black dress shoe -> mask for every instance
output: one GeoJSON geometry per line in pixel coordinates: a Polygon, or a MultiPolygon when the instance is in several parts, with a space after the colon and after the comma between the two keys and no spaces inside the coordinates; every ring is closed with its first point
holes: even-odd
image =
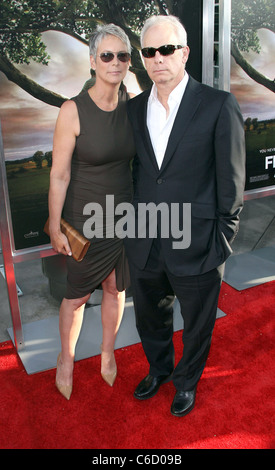
{"type": "Polygon", "coordinates": [[[147,375],[139,384],[136,389],[134,393],[134,397],[140,400],[143,400],[148,399],[152,397],[158,392],[159,388],[161,385],[170,381],[172,377],[172,374],[166,376],[161,375],[163,376],[154,377],[150,375],[147,375]]]}
{"type": "Polygon", "coordinates": [[[177,391],[171,406],[171,413],[175,416],[181,417],[187,415],[194,407],[195,403],[196,389],[195,389],[191,391],[177,391]]]}

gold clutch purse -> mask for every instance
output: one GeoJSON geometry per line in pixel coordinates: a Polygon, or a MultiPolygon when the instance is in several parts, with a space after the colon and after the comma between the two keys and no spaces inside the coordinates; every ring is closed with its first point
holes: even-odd
{"type": "MultiPolygon", "coordinates": [[[[77,261],[82,261],[87,252],[90,245],[90,241],[78,232],[78,231],[62,218],[61,219],[61,230],[63,234],[67,237],[72,253],[73,258],[77,261]]],[[[49,218],[44,227],[44,232],[49,236],[49,218]]]]}

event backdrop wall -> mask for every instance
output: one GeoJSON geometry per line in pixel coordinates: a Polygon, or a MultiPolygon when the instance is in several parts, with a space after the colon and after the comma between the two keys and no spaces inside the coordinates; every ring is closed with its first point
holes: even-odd
{"type": "Polygon", "coordinates": [[[255,191],[260,188],[275,188],[275,66],[275,0],[264,1],[244,0],[232,0],[232,18],[231,23],[232,33],[231,54],[232,58],[231,65],[231,90],[235,95],[240,105],[244,119],[245,125],[247,166],[246,191],[255,191]]]}
{"type": "MultiPolygon", "coordinates": [[[[189,46],[191,50],[186,70],[195,78],[211,85],[227,89],[231,86],[229,76],[225,87],[225,64],[230,75],[230,42],[231,0],[157,0],[106,0],[97,2],[76,0],[36,0],[19,0],[15,2],[0,1],[0,117],[4,146],[0,134],[0,218],[1,238],[13,325],[14,339],[17,350],[24,349],[24,341],[14,268],[14,263],[42,257],[46,262],[60,257],[48,258],[53,253],[43,229],[48,213],[47,203],[54,128],[60,106],[66,100],[78,94],[91,84],[88,44],[89,35],[98,23],[115,23],[123,27],[130,37],[132,48],[132,68],[124,83],[130,92],[139,93],[151,85],[140,56],[139,33],[145,19],[152,14],[172,14],[179,17],[187,29],[189,46]],[[215,82],[216,72],[220,78],[215,82]]],[[[260,187],[274,188],[275,161],[274,124],[274,36],[275,0],[232,0],[232,45],[231,90],[239,101],[245,120],[247,143],[247,189],[257,192],[260,187]]]]}
{"type": "Polygon", "coordinates": [[[187,1],[169,2],[170,7],[166,8],[165,2],[128,1],[114,0],[110,2],[50,1],[46,2],[40,1],[34,2],[19,0],[8,5],[1,0],[0,35],[0,97],[1,107],[0,116],[3,136],[6,174],[8,188],[11,225],[13,230],[12,242],[14,251],[48,245],[50,240],[42,230],[48,214],[48,206],[47,202],[52,153],[52,142],[55,123],[60,106],[64,100],[80,93],[82,89],[91,82],[88,46],[89,35],[98,22],[113,22],[122,26],[129,35],[133,46],[132,65],[132,72],[128,74],[125,83],[129,91],[137,93],[149,86],[150,82],[142,64],[139,53],[139,32],[145,18],[154,13],[172,13],[182,18],[187,30],[191,52],[187,70],[196,78],[201,81],[202,46],[202,0],[187,1]]]}
{"type": "MultiPolygon", "coordinates": [[[[216,38],[218,27],[213,38],[213,56],[202,57],[202,31],[204,19],[203,14],[206,5],[215,6],[215,27],[218,23],[220,10],[231,0],[191,0],[166,1],[117,0],[101,2],[57,1],[53,0],[32,2],[24,0],[8,4],[0,0],[1,11],[0,22],[0,91],[1,109],[0,114],[4,145],[5,162],[14,250],[19,250],[48,245],[49,239],[42,230],[48,214],[47,199],[52,152],[52,141],[55,123],[60,106],[64,100],[78,94],[91,79],[87,38],[98,22],[113,22],[122,26],[129,34],[133,48],[132,69],[125,81],[128,90],[137,93],[151,85],[141,61],[139,51],[139,31],[146,17],[154,13],[173,14],[179,17],[186,27],[191,51],[187,67],[188,71],[198,80],[202,80],[202,65],[203,59],[210,68],[219,65],[219,53],[221,49],[216,38]]],[[[275,84],[273,79],[275,75],[275,36],[274,32],[275,0],[232,0],[232,46],[231,91],[237,96],[245,121],[247,152],[247,175],[246,190],[256,190],[263,187],[268,188],[275,184],[275,84]]]]}

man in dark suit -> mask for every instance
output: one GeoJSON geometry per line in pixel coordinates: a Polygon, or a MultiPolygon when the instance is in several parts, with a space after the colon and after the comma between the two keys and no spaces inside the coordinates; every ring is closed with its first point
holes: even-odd
{"type": "Polygon", "coordinates": [[[163,223],[161,210],[157,211],[157,231],[153,236],[149,234],[152,212],[145,230],[140,230],[139,236],[126,239],[126,249],[129,260],[137,327],[150,368],[149,373],[136,388],[134,396],[141,400],[153,397],[163,383],[172,380],[177,390],[170,411],[174,416],[184,416],[194,408],[197,384],[203,371],[209,351],[216,315],[225,259],[232,253],[231,244],[238,230],[240,212],[242,207],[245,176],[245,152],[243,122],[239,107],[233,95],[201,84],[188,75],[185,68],[189,53],[185,30],[177,18],[170,16],[151,17],[145,24],[141,36],[142,53],[147,71],[153,82],[152,89],[146,91],[129,101],[129,116],[133,126],[136,144],[137,156],[133,165],[134,193],[133,203],[137,214],[136,225],[140,220],[139,208],[152,203],[160,209],[163,205],[171,211],[169,215],[169,234],[167,234],[167,211],[163,223]],[[174,296],[178,298],[184,323],[183,336],[183,354],[175,368],[174,362],[173,331],[173,306],[174,296]],[[177,207],[178,220],[175,228],[175,214],[171,207],[177,207]]]}

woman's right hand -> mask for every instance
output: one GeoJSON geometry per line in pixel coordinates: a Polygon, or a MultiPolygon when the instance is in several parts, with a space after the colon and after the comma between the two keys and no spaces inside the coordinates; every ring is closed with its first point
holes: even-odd
{"type": "Polygon", "coordinates": [[[67,237],[61,232],[60,225],[60,221],[68,186],[70,181],[72,156],[75,145],[76,137],[80,132],[80,127],[77,108],[75,103],[70,100],[66,100],[61,106],[56,125],[53,142],[52,165],[50,175],[49,200],[49,212],[50,216],[49,225],[49,232],[53,249],[58,253],[71,256],[71,249],[67,237]]]}
{"type": "Polygon", "coordinates": [[[51,234],[51,244],[53,248],[57,253],[70,256],[72,255],[71,249],[67,238],[61,231],[58,232],[54,234],[51,234]]]}

